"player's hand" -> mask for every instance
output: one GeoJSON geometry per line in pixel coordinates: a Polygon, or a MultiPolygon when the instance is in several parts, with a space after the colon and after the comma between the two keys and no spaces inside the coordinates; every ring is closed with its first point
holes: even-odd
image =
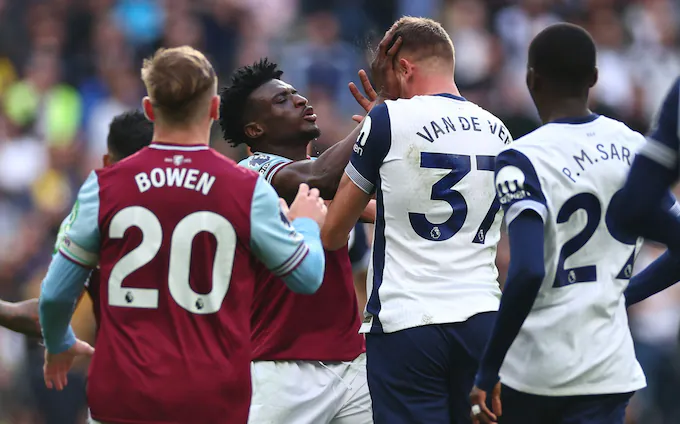
{"type": "Polygon", "coordinates": [[[76,340],[76,342],[71,348],[64,352],[57,354],[52,354],[46,351],[45,353],[44,376],[46,387],[50,389],[56,388],[59,392],[68,384],[67,375],[71,368],[75,358],[79,356],[92,356],[94,353],[94,348],[84,341],[76,340]]]}
{"type": "Polygon", "coordinates": [[[402,38],[398,37],[392,45],[393,35],[393,30],[390,28],[380,43],[377,54],[371,65],[371,73],[375,84],[378,89],[379,96],[388,99],[394,99],[398,98],[400,90],[398,81],[396,77],[395,64],[395,59],[402,43],[402,38]]]}
{"type": "Polygon", "coordinates": [[[304,183],[299,185],[299,190],[296,197],[290,207],[288,214],[288,216],[291,221],[297,218],[305,217],[310,218],[316,221],[321,228],[324,224],[327,212],[327,208],[324,201],[320,196],[319,190],[315,188],[310,189],[308,185],[304,183]]]}
{"type": "MultiPolygon", "coordinates": [[[[368,75],[362,68],[358,73],[363,89],[366,94],[366,97],[362,94],[354,82],[349,82],[349,90],[359,105],[368,113],[374,107],[378,95],[371,84],[368,75]]],[[[352,119],[358,123],[362,122],[364,117],[361,115],[353,115],[352,119]]]]}
{"type": "Polygon", "coordinates": [[[470,394],[470,404],[472,405],[471,414],[472,424],[493,424],[497,423],[498,419],[497,417],[502,415],[502,408],[500,396],[501,392],[501,383],[498,381],[492,392],[492,406],[493,412],[488,408],[486,402],[488,393],[474,386],[470,394]]]}

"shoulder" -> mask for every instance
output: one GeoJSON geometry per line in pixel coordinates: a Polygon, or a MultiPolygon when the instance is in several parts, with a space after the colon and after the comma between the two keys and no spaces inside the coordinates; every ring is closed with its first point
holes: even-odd
{"type": "Polygon", "coordinates": [[[265,175],[272,171],[274,167],[292,162],[292,160],[276,155],[257,152],[252,155],[242,160],[238,163],[239,167],[245,168],[258,173],[265,175]]]}

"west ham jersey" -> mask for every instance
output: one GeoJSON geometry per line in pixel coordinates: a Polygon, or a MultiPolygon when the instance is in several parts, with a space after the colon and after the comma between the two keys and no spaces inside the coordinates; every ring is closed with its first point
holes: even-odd
{"type": "Polygon", "coordinates": [[[497,281],[498,272],[495,265],[496,249],[500,236],[501,213],[493,185],[495,156],[511,139],[509,132],[495,116],[461,97],[443,94],[388,101],[374,108],[365,119],[346,173],[361,190],[376,196],[377,210],[372,256],[369,268],[367,318],[362,331],[391,332],[422,325],[461,322],[478,313],[497,310],[501,293],[497,281]]]}
{"type": "Polygon", "coordinates": [[[88,401],[94,418],[102,422],[145,424],[163,422],[190,424],[213,422],[246,423],[250,401],[251,328],[250,321],[255,275],[264,265],[278,276],[289,275],[304,267],[310,249],[281,212],[275,192],[257,173],[242,168],[206,146],[178,146],[153,143],[146,148],[115,165],[93,172],[81,189],[76,206],[69,217],[70,225],[60,247],[60,254],[81,265],[91,267],[99,265],[101,286],[98,296],[101,318],[88,386],[88,401]]]}
{"type": "Polygon", "coordinates": [[[619,122],[603,116],[593,115],[586,118],[549,123],[519,140],[498,156],[496,184],[500,200],[506,210],[506,224],[510,223],[523,211],[529,209],[539,214],[544,222],[545,277],[533,307],[507,354],[500,373],[502,382],[519,391],[545,396],[568,396],[633,392],[645,386],[645,377],[636,359],[627,319],[624,292],[631,276],[636,250],[641,241],[612,224],[610,204],[624,184],[634,155],[644,142],[644,137],[619,122]]]}
{"type": "MultiPolygon", "coordinates": [[[[346,246],[336,251],[326,251],[326,266],[323,284],[314,295],[302,295],[292,292],[283,285],[277,277],[264,268],[258,273],[253,302],[253,309],[251,318],[253,355],[253,360],[302,360],[325,361],[352,361],[364,351],[364,338],[358,332],[360,325],[360,315],[353,282],[352,269],[346,246]]],[[[271,183],[276,172],[293,161],[280,156],[262,153],[256,153],[240,162],[241,166],[260,172],[271,183]]]]}

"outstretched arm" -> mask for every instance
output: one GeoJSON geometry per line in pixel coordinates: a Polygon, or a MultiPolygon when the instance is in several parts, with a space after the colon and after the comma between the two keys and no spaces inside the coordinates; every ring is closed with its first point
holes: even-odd
{"type": "MultiPolygon", "coordinates": [[[[335,144],[314,160],[298,161],[282,165],[268,180],[275,188],[280,196],[290,203],[295,196],[300,183],[305,183],[312,187],[320,190],[320,195],[326,199],[333,199],[341,179],[344,169],[350,158],[354,142],[359,134],[362,125],[360,125],[343,140],[335,144]]],[[[361,107],[368,113],[378,103],[382,102],[373,88],[365,71],[360,70],[358,74],[367,97],[364,97],[354,83],[349,83],[349,89],[361,107]]],[[[362,117],[356,115],[352,118],[358,122],[362,122],[362,117]]]]}
{"type": "Polygon", "coordinates": [[[14,303],[6,302],[0,300],[0,326],[7,328],[13,331],[33,337],[40,338],[42,337],[39,321],[38,304],[38,299],[31,299],[22,302],[14,303]]]}
{"type": "Polygon", "coordinates": [[[300,184],[305,183],[311,187],[319,189],[321,196],[326,199],[333,199],[336,192],[345,167],[349,161],[354,143],[360,132],[361,126],[359,125],[344,139],[331,147],[314,160],[307,160],[291,162],[281,166],[272,176],[271,183],[279,195],[289,203],[294,199],[300,184]]]}

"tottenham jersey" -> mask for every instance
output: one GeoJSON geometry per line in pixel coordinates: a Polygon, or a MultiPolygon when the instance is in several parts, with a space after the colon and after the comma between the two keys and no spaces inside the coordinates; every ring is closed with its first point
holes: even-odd
{"type": "Polygon", "coordinates": [[[443,94],[390,101],[375,107],[365,119],[346,173],[357,186],[368,194],[376,193],[377,209],[372,257],[370,261],[367,288],[369,295],[362,332],[393,332],[422,325],[461,322],[478,313],[497,310],[501,293],[497,282],[496,249],[500,236],[500,205],[496,199],[493,181],[494,158],[511,139],[509,132],[497,117],[461,97],[443,94]]]}
{"type": "Polygon", "coordinates": [[[639,240],[626,234],[611,224],[609,205],[624,183],[634,155],[644,142],[644,137],[621,123],[603,116],[593,115],[582,119],[554,121],[515,142],[512,147],[498,155],[496,183],[499,198],[505,209],[505,218],[508,225],[524,210],[531,209],[538,213],[544,220],[544,245],[545,277],[532,309],[506,356],[500,373],[503,383],[519,391],[538,395],[565,396],[632,392],[646,386],[644,374],[636,359],[626,313],[624,291],[628,285],[639,240]]]}

